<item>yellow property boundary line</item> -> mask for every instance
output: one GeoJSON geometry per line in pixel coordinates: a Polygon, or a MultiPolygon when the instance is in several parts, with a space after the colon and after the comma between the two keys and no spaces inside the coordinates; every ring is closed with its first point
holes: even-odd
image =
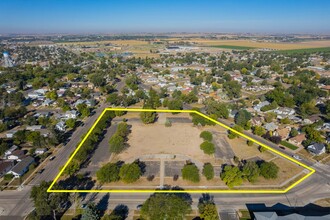
{"type": "Polygon", "coordinates": [[[95,122],[88,132],[84,137],[78,146],[71,155],[68,160],[62,168],[51,184],[47,191],[48,192],[62,193],[65,192],[73,193],[71,192],[88,193],[142,193],[181,193],[222,193],[231,194],[242,193],[261,194],[265,193],[278,194],[285,193],[287,192],[307,178],[312,175],[315,171],[314,169],[284,154],[254,139],[244,134],[237,131],[226,125],[203,114],[198,111],[192,110],[174,110],[156,109],[116,108],[105,108],[99,117],[95,122]],[[294,183],[285,189],[281,190],[276,189],[274,190],[237,190],[233,189],[217,190],[210,190],[206,189],[200,190],[143,190],[81,190],[53,190],[52,188],[58,180],[70,162],[79,150],[96,125],[103,116],[106,111],[116,111],[139,112],[152,112],[175,113],[194,113],[199,115],[239,135],[279,155],[309,170],[310,172],[294,183]]]}

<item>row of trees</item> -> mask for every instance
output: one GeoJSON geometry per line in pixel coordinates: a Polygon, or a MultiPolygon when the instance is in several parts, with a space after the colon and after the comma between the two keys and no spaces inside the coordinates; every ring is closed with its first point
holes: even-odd
{"type": "Polygon", "coordinates": [[[132,183],[138,180],[142,174],[142,171],[140,167],[138,162],[134,162],[129,164],[124,164],[120,162],[116,163],[109,163],[103,166],[98,170],[96,174],[97,178],[98,181],[103,184],[104,183],[116,182],[120,180],[126,183],[132,183]]]}
{"type": "Polygon", "coordinates": [[[238,186],[242,184],[244,180],[246,180],[253,183],[257,181],[257,180],[260,175],[264,177],[266,179],[276,179],[278,174],[279,168],[275,163],[271,162],[262,162],[259,166],[256,162],[252,161],[248,161],[243,165],[239,167],[240,166],[236,166],[226,165],[223,170],[223,171],[220,175],[221,179],[225,182],[227,186],[231,188],[235,186],[238,186]]]}
{"type": "Polygon", "coordinates": [[[122,122],[118,124],[117,129],[113,136],[109,139],[110,149],[109,147],[111,153],[113,153],[117,154],[123,151],[126,146],[127,148],[127,137],[130,132],[130,127],[126,122],[122,122]]]}
{"type": "MultiPolygon", "coordinates": [[[[114,112],[112,111],[106,111],[105,113],[88,136],[73,159],[66,168],[63,173],[65,175],[71,176],[75,174],[80,168],[83,164],[87,164],[89,161],[89,159],[100,141],[103,139],[105,133],[104,132],[105,129],[110,126],[111,122],[111,121],[115,116],[114,112]]],[[[83,140],[84,136],[82,136],[83,140]]]]}

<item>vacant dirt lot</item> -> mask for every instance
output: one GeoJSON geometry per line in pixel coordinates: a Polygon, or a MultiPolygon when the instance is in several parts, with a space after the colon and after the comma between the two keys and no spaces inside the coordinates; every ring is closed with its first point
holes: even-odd
{"type": "Polygon", "coordinates": [[[145,125],[141,123],[135,123],[132,127],[132,131],[128,138],[128,143],[130,147],[122,153],[118,155],[119,159],[126,160],[147,154],[183,154],[196,159],[201,160],[210,158],[209,156],[205,155],[199,146],[202,142],[202,139],[199,137],[201,130],[189,124],[178,124],[174,123],[171,127],[165,127],[164,125],[156,123],[151,125],[145,125]]]}

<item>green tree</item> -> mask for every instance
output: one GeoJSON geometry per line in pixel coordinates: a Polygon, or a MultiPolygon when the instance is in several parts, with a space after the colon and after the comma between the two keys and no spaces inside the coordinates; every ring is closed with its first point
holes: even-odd
{"type": "Polygon", "coordinates": [[[98,209],[97,208],[94,203],[89,203],[85,209],[83,211],[81,218],[81,220],[99,220],[100,218],[100,213],[98,209]]]}
{"type": "Polygon", "coordinates": [[[202,133],[201,131],[200,137],[204,139],[206,141],[207,141],[211,142],[213,138],[213,137],[212,133],[208,131],[203,131],[202,133]]]}
{"type": "Polygon", "coordinates": [[[140,118],[143,123],[146,124],[154,123],[156,119],[157,115],[156,112],[141,112],[140,114],[140,118]]]}
{"type": "Polygon", "coordinates": [[[243,127],[246,126],[247,122],[252,118],[251,113],[250,113],[244,109],[240,109],[242,110],[239,110],[237,114],[235,116],[235,123],[238,125],[243,127]]]}
{"type": "Polygon", "coordinates": [[[117,181],[120,179],[119,174],[120,169],[118,165],[119,164],[113,163],[108,163],[103,166],[96,172],[97,180],[102,183],[116,182],[117,181]]]}
{"type": "Polygon", "coordinates": [[[238,186],[241,185],[243,181],[242,177],[242,173],[239,169],[238,167],[234,166],[226,165],[224,168],[223,172],[220,175],[221,178],[225,183],[228,187],[233,188],[234,186],[238,186]]]}
{"type": "Polygon", "coordinates": [[[245,164],[244,165],[242,170],[242,174],[243,178],[248,180],[248,181],[253,183],[256,182],[256,181],[260,174],[260,170],[256,162],[252,161],[249,161],[245,164]]]}
{"type": "Polygon", "coordinates": [[[132,183],[138,180],[142,174],[141,170],[138,164],[134,162],[130,164],[124,164],[120,169],[119,175],[121,180],[126,183],[132,183]]]}
{"type": "Polygon", "coordinates": [[[199,171],[196,165],[194,164],[185,164],[181,171],[182,173],[182,177],[184,180],[188,180],[196,183],[200,181],[200,178],[199,171]]]}
{"type": "Polygon", "coordinates": [[[46,97],[52,100],[56,100],[58,97],[57,93],[55,92],[57,91],[51,91],[47,93],[46,92],[46,97]]]}
{"type": "MultiPolygon", "coordinates": [[[[55,220],[57,219],[57,215],[65,210],[66,210],[66,206],[69,194],[67,193],[48,193],[47,190],[52,182],[47,182],[43,181],[37,186],[33,186],[30,195],[30,197],[34,203],[35,211],[36,215],[40,218],[38,219],[45,218],[45,220],[48,215],[48,218],[52,216],[55,220]]],[[[59,189],[58,186],[54,185],[52,189],[59,189]]]]}
{"type": "Polygon", "coordinates": [[[76,160],[72,160],[69,164],[65,169],[63,173],[65,175],[71,176],[75,174],[80,168],[80,163],[76,160]]]}
{"type": "Polygon", "coordinates": [[[276,179],[278,174],[279,168],[274,162],[263,162],[260,166],[260,173],[264,178],[269,179],[276,179]]]}
{"type": "Polygon", "coordinates": [[[209,115],[213,114],[217,116],[216,118],[223,118],[227,119],[229,116],[229,111],[227,105],[223,103],[217,102],[211,99],[208,99],[206,102],[206,110],[209,115]]]}
{"type": "Polygon", "coordinates": [[[125,147],[125,142],[124,138],[116,133],[110,138],[109,142],[110,146],[110,151],[111,153],[115,153],[117,154],[121,152],[125,147]]]}
{"type": "Polygon", "coordinates": [[[178,99],[174,99],[174,100],[169,101],[168,105],[168,109],[173,110],[182,110],[183,108],[183,103],[182,101],[178,99]]]}
{"type": "Polygon", "coordinates": [[[264,135],[266,132],[266,130],[261,126],[254,126],[252,130],[253,130],[253,134],[260,136],[264,135]]]}
{"type": "Polygon", "coordinates": [[[191,212],[191,202],[186,200],[185,198],[176,194],[171,193],[165,194],[167,193],[155,193],[148,198],[143,204],[141,210],[141,217],[146,220],[163,219],[169,219],[184,220],[186,215],[191,212]]]}
{"type": "Polygon", "coordinates": [[[236,81],[228,81],[223,84],[223,88],[224,88],[227,94],[230,99],[235,98],[240,98],[241,94],[241,85],[236,81]]]}
{"type": "Polygon", "coordinates": [[[296,128],[292,128],[290,132],[290,137],[294,137],[298,135],[299,134],[296,128]]]}
{"type": "Polygon", "coordinates": [[[198,205],[198,209],[200,214],[200,218],[204,220],[218,220],[219,218],[216,206],[213,201],[207,200],[208,201],[203,200],[201,201],[200,201],[198,205]]]}
{"type": "Polygon", "coordinates": [[[202,172],[204,176],[205,176],[207,180],[210,180],[214,178],[214,169],[211,163],[205,163],[203,167],[203,171],[202,172]]]}
{"type": "Polygon", "coordinates": [[[214,154],[215,150],[215,147],[213,143],[206,141],[205,141],[200,145],[201,151],[202,149],[204,153],[209,155],[214,154]]]}
{"type": "MultiPolygon", "coordinates": [[[[240,136],[236,133],[230,130],[228,134],[228,138],[231,139],[233,139],[240,136]]],[[[243,132],[243,128],[242,127],[238,125],[234,125],[232,128],[232,129],[241,133],[243,132]]]]}
{"type": "Polygon", "coordinates": [[[65,121],[66,126],[67,126],[72,129],[73,128],[74,128],[76,124],[76,120],[72,118],[69,119],[65,121]]]}
{"type": "Polygon", "coordinates": [[[129,126],[126,122],[122,122],[120,123],[119,123],[117,127],[116,134],[117,134],[122,137],[124,138],[130,133],[130,129],[129,126]]]}

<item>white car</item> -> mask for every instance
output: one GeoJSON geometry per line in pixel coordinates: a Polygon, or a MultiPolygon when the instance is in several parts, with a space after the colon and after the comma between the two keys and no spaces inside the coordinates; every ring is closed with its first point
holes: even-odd
{"type": "Polygon", "coordinates": [[[293,155],[292,157],[298,160],[302,160],[301,159],[298,155],[293,155]]]}

